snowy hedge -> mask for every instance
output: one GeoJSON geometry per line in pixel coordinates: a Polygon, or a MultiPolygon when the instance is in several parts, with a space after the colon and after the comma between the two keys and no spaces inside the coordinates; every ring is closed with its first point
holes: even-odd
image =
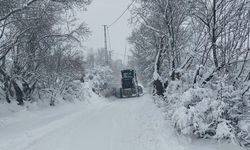
{"type": "Polygon", "coordinates": [[[241,144],[245,142],[246,138],[249,134],[248,131],[240,126],[241,118],[244,110],[245,102],[249,97],[246,93],[243,97],[242,91],[244,91],[244,86],[233,86],[231,82],[228,82],[227,77],[220,78],[217,76],[208,84],[202,86],[202,78],[197,79],[198,84],[193,84],[193,79],[189,77],[194,76],[194,72],[182,74],[182,78],[180,80],[172,81],[169,84],[166,90],[165,95],[163,98],[164,103],[158,98],[156,98],[161,107],[163,107],[165,112],[168,117],[172,122],[175,129],[181,134],[188,136],[199,138],[209,138],[219,140],[227,140],[236,143],[241,144]]]}

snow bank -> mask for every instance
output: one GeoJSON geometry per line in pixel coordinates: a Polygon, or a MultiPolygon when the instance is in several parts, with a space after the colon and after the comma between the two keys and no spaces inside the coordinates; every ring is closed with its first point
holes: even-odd
{"type": "MultiPolygon", "coordinates": [[[[28,111],[35,111],[45,109],[50,107],[51,105],[51,101],[53,98],[54,105],[52,106],[61,105],[66,105],[70,103],[75,103],[79,102],[86,103],[96,103],[100,101],[100,99],[98,95],[92,91],[91,84],[92,83],[87,82],[83,83],[77,80],[71,83],[67,86],[61,91],[58,89],[47,89],[40,91],[39,91],[39,95],[33,95],[36,99],[32,101],[25,101],[24,105],[23,106],[19,106],[16,101],[12,101],[12,103],[10,103],[4,102],[0,103],[0,117],[5,117],[11,114],[16,113],[23,111],[23,112],[28,111]]],[[[1,121],[0,119],[0,123],[1,125],[1,121]]],[[[6,122],[4,121],[2,120],[2,122],[6,122]]]]}
{"type": "MultiPolygon", "coordinates": [[[[112,70],[108,67],[104,67],[98,66],[87,71],[85,78],[81,80],[74,80],[71,78],[56,78],[57,80],[52,83],[46,80],[49,84],[44,84],[39,83],[33,92],[29,95],[29,98],[23,97],[24,104],[19,107],[16,101],[15,96],[10,98],[11,103],[7,103],[5,99],[5,93],[1,93],[0,99],[4,99],[0,103],[0,115],[4,116],[11,113],[20,111],[25,110],[31,111],[36,110],[47,108],[51,106],[61,105],[67,103],[83,102],[90,103],[95,103],[100,101],[99,95],[104,95],[105,96],[111,92],[109,84],[111,83],[112,79],[112,70]]],[[[18,82],[17,82],[21,89],[24,85],[18,82]]]]}

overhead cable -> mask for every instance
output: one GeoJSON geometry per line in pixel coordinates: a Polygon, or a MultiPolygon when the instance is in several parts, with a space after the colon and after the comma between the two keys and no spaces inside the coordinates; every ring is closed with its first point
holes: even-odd
{"type": "Polygon", "coordinates": [[[129,6],[125,9],[127,10],[124,10],[122,14],[113,22],[108,26],[110,27],[114,25],[114,24],[120,20],[123,16],[130,8],[134,3],[136,0],[134,0],[129,4],[131,5],[127,5],[129,6]]]}

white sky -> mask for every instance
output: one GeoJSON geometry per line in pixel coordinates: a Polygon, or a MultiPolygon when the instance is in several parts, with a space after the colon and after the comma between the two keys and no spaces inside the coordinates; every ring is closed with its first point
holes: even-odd
{"type": "MultiPolygon", "coordinates": [[[[83,44],[89,48],[93,48],[95,49],[104,47],[104,31],[103,26],[104,24],[109,25],[116,19],[118,18],[131,2],[131,0],[93,0],[92,4],[89,6],[87,11],[82,13],[79,17],[88,24],[92,32],[92,36],[83,44]]],[[[128,10],[125,15],[115,24],[110,28],[110,35],[112,50],[114,50],[113,58],[118,58],[123,59],[123,55],[125,51],[125,46],[128,49],[127,37],[130,35],[132,28],[131,30],[131,25],[129,25],[128,20],[130,17],[130,13],[128,10]]],[[[127,50],[127,53],[129,53],[129,50],[127,50]]]]}

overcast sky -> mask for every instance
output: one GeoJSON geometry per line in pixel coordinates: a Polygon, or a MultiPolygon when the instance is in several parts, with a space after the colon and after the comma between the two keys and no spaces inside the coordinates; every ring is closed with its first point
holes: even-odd
{"type": "MultiPolygon", "coordinates": [[[[118,18],[131,2],[131,0],[93,0],[92,4],[88,7],[88,11],[85,12],[81,14],[81,18],[88,24],[92,32],[92,35],[85,44],[88,48],[93,48],[95,49],[104,47],[104,36],[103,25],[110,25],[114,20],[118,18]]],[[[128,47],[127,41],[126,38],[130,35],[132,28],[131,30],[131,25],[129,25],[128,20],[130,16],[130,12],[128,11],[119,21],[110,28],[110,35],[112,50],[114,50],[114,54],[113,57],[123,58],[124,51],[126,46],[128,47]]]]}

